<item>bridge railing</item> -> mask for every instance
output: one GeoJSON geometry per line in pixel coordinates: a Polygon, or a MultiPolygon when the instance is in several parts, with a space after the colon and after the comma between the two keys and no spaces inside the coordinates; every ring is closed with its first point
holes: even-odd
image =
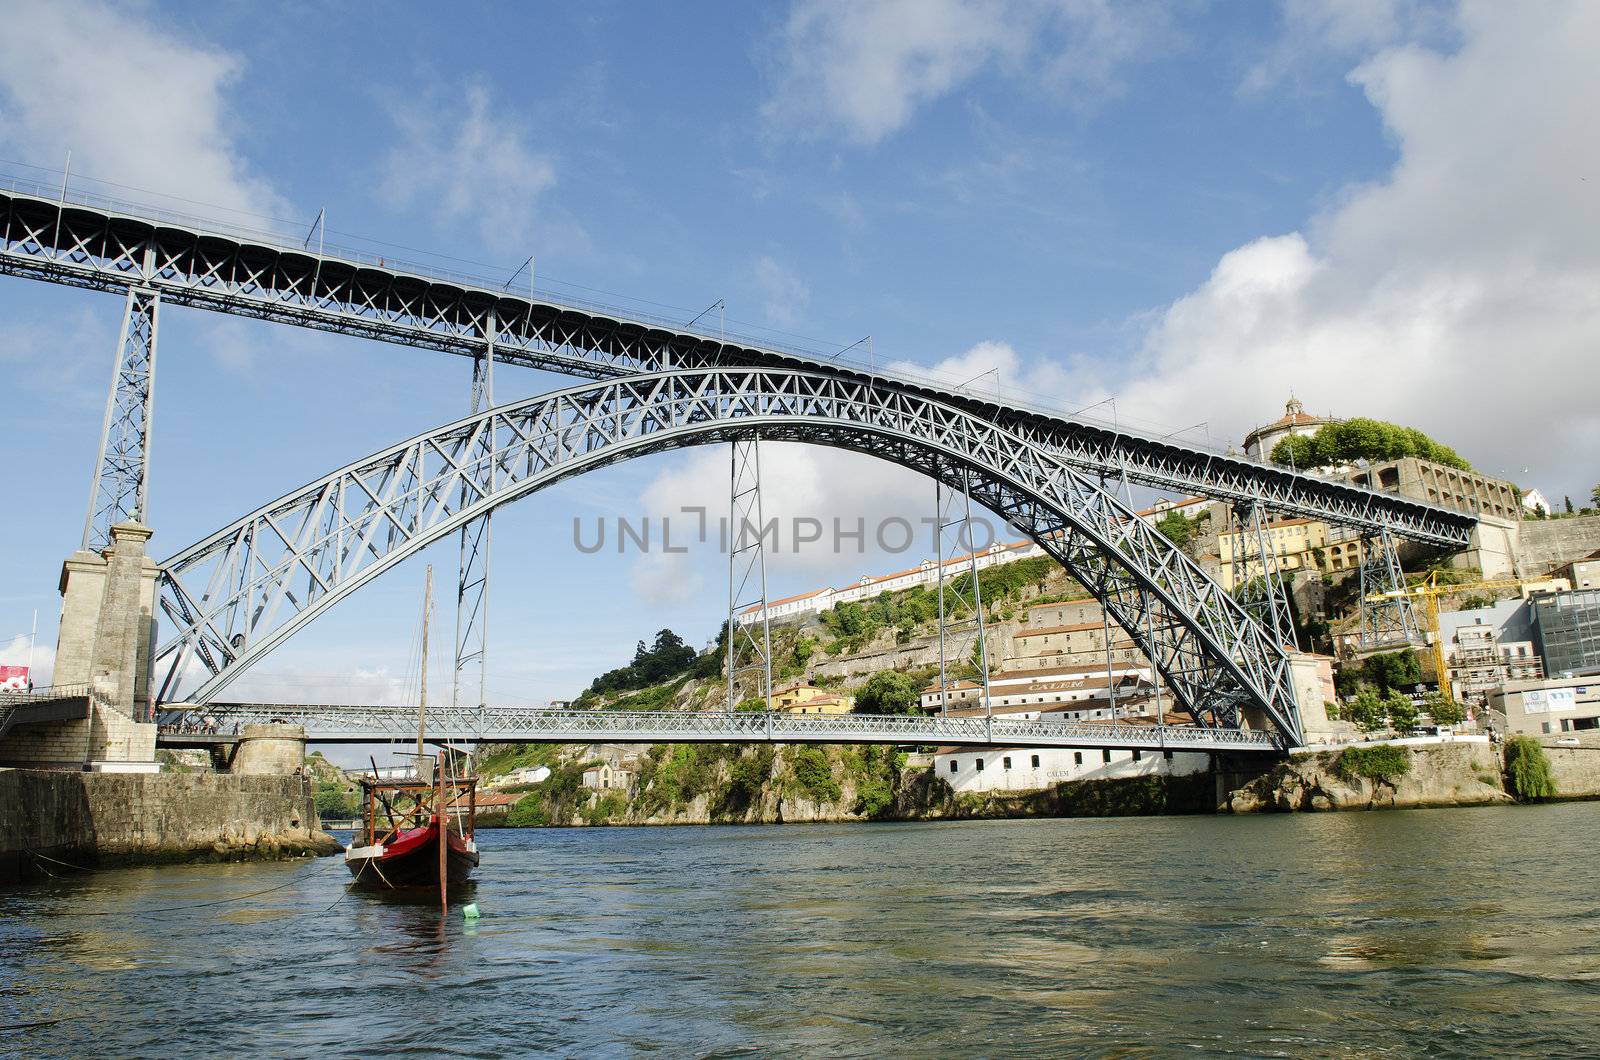
{"type": "Polygon", "coordinates": [[[27,692],[0,692],[0,706],[16,706],[87,697],[91,686],[85,684],[67,684],[37,687],[27,692]]]}

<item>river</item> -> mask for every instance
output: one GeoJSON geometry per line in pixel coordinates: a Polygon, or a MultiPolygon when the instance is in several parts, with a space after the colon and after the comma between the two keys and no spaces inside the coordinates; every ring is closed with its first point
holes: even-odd
{"type": "Polygon", "coordinates": [[[807,1055],[1119,1055],[1192,1051],[1277,1055],[1594,1055],[1600,1048],[1600,802],[1512,808],[1281,816],[1047,820],[875,825],[486,831],[475,899],[482,919],[348,893],[341,861],[119,870],[70,876],[0,894],[0,1055],[161,1057],[240,1056],[807,1055]]]}

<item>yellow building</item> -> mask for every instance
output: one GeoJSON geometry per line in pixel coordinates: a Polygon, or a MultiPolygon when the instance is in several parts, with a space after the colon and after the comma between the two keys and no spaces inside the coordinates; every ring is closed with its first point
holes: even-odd
{"type": "MultiPolygon", "coordinates": [[[[1359,542],[1353,539],[1330,542],[1328,525],[1318,520],[1299,518],[1271,522],[1262,530],[1265,542],[1279,571],[1285,575],[1301,569],[1336,571],[1359,567],[1359,542]]],[[[1242,532],[1236,529],[1219,535],[1220,580],[1225,589],[1231,590],[1237,585],[1261,576],[1260,547],[1253,527],[1242,532]]]]}
{"type": "Polygon", "coordinates": [[[852,695],[801,683],[798,683],[773,690],[773,708],[789,714],[843,714],[851,712],[855,703],[852,695]]]}

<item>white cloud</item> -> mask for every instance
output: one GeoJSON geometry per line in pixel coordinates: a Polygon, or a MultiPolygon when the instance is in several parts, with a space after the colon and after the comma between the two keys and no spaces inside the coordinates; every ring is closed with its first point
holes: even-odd
{"type": "MultiPolygon", "coordinates": [[[[418,686],[415,674],[408,677],[394,674],[385,666],[371,668],[357,667],[331,673],[316,673],[299,670],[250,670],[229,685],[219,698],[232,701],[253,702],[287,702],[317,704],[347,704],[395,706],[414,705],[418,702],[418,686]]],[[[433,699],[441,698],[436,690],[433,699]]]]}
{"type": "Polygon", "coordinates": [[[763,310],[767,320],[780,327],[792,327],[810,303],[810,289],[805,283],[769,256],[762,256],[755,263],[754,280],[763,298],[763,310]]]}
{"type": "MultiPolygon", "coordinates": [[[[911,471],[861,454],[813,445],[767,442],[760,447],[764,519],[777,521],[777,549],[768,551],[768,577],[776,583],[789,583],[798,576],[815,583],[841,583],[868,572],[913,565],[933,555],[932,527],[922,521],[935,518],[934,483],[911,471]],[[850,536],[864,527],[865,536],[850,536]]],[[[660,600],[681,599],[725,578],[725,552],[721,551],[729,502],[730,455],[726,445],[693,449],[663,468],[641,494],[640,510],[651,517],[655,538],[651,552],[634,563],[634,586],[660,600]],[[673,546],[688,545],[687,554],[660,552],[660,518],[670,517],[673,546]],[[716,582],[706,583],[703,564],[709,555],[717,556],[716,582]],[[699,507],[705,509],[706,541],[699,542],[699,507]]]]}
{"type": "Polygon", "coordinates": [[[1167,20],[1160,9],[1149,5],[1113,5],[1105,0],[864,0],[854,3],[802,0],[792,8],[778,41],[774,92],[761,111],[770,126],[801,138],[814,138],[835,125],[854,143],[873,144],[907,125],[918,107],[946,96],[987,70],[1035,81],[1058,94],[1081,99],[1115,88],[1115,70],[1148,50],[1163,34],[1167,20]]]}
{"type": "MultiPolygon", "coordinates": [[[[54,659],[54,646],[41,639],[32,649],[30,675],[36,688],[48,686],[52,680],[54,659]]],[[[30,665],[29,637],[26,633],[15,636],[0,649],[0,665],[13,666],[30,665]]]]}
{"type": "Polygon", "coordinates": [[[143,11],[84,0],[18,0],[7,7],[4,33],[0,33],[0,142],[12,157],[42,165],[60,166],[70,148],[73,171],[121,184],[230,209],[283,216],[288,209],[265,181],[252,173],[234,138],[240,123],[227,98],[243,72],[243,61],[229,52],[158,29],[143,11]]]}
{"type": "Polygon", "coordinates": [[[1441,35],[1448,27],[1448,13],[1440,4],[1418,0],[1282,0],[1282,32],[1262,60],[1251,67],[1240,86],[1245,94],[1262,93],[1292,81],[1305,88],[1308,73],[1326,58],[1346,59],[1403,41],[1441,35]]]}
{"type": "Polygon", "coordinates": [[[456,99],[443,99],[437,94],[394,107],[392,114],[402,139],[383,161],[382,193],[393,203],[404,208],[420,203],[441,221],[474,220],[483,241],[498,252],[528,248],[539,197],[557,182],[553,159],[530,148],[527,130],[506,112],[494,110],[486,87],[470,82],[456,99]]]}
{"type": "Polygon", "coordinates": [[[1460,50],[1448,55],[1407,43],[1381,49],[1350,74],[1379,112],[1399,148],[1399,160],[1385,182],[1350,189],[1340,202],[1297,232],[1256,240],[1223,256],[1204,285],[1160,312],[1120,393],[1123,406],[1158,422],[1183,423],[1207,416],[1235,439],[1280,408],[1291,389],[1318,410],[1379,416],[1415,425],[1454,446],[1486,473],[1514,476],[1549,493],[1585,493],[1596,475],[1592,454],[1600,444],[1600,414],[1592,401],[1600,368],[1600,138],[1583,134],[1594,118],[1593,56],[1600,47],[1600,6],[1579,2],[1530,8],[1489,3],[1463,5],[1459,15],[1460,50]]]}

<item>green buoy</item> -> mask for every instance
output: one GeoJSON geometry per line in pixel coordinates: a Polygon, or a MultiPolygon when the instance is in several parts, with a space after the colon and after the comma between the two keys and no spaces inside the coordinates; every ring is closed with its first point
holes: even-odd
{"type": "Polygon", "coordinates": [[[465,919],[472,920],[479,919],[481,914],[476,903],[468,903],[463,908],[463,914],[465,919]]]}

